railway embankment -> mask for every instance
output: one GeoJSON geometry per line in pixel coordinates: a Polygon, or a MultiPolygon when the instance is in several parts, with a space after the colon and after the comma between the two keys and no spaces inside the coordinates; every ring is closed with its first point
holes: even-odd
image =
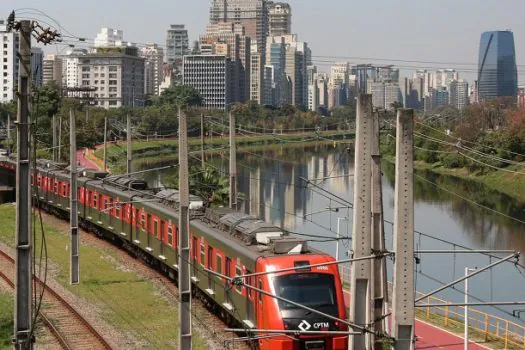
{"type": "MultiPolygon", "coordinates": [[[[73,286],[69,285],[69,224],[55,217],[42,213],[48,256],[48,283],[65,299],[75,307],[105,338],[110,340],[113,348],[176,348],[178,336],[178,309],[177,294],[175,285],[141,262],[133,258],[123,251],[89,233],[81,231],[80,261],[81,284],[73,286]]],[[[214,344],[221,343],[208,330],[209,325],[219,321],[211,319],[203,306],[195,305],[195,315],[194,349],[214,349],[214,344]]],[[[15,207],[11,204],[0,205],[0,247],[12,253],[15,240],[15,207]]],[[[9,340],[12,329],[12,311],[12,302],[6,292],[0,292],[0,311],[5,310],[8,316],[0,318],[0,345],[9,340]]],[[[42,236],[38,228],[35,243],[37,258],[41,251],[42,236]]]]}

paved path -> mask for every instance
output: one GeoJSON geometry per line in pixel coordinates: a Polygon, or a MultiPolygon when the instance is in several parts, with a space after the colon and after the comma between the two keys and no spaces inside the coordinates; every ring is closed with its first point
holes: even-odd
{"type": "Polygon", "coordinates": [[[77,150],[77,162],[81,167],[88,168],[96,169],[100,170],[100,169],[97,164],[96,164],[87,158],[84,154],[84,153],[86,150],[85,148],[81,148],[83,149],[77,150]]]}
{"type": "MultiPolygon", "coordinates": [[[[416,320],[415,329],[415,334],[417,338],[416,347],[417,350],[435,349],[458,350],[463,350],[464,346],[463,337],[462,337],[423,321],[416,320]]],[[[488,349],[487,347],[477,344],[471,343],[469,346],[469,350],[483,350],[488,349]]],[[[349,305],[350,292],[346,291],[344,292],[345,298],[345,303],[349,305]]]]}

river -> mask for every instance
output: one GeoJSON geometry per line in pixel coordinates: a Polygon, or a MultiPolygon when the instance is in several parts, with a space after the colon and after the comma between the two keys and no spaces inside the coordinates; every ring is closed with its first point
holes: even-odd
{"type": "MultiPolygon", "coordinates": [[[[272,148],[268,151],[238,152],[238,190],[245,195],[241,210],[261,217],[291,231],[316,236],[335,237],[339,218],[341,236],[351,236],[352,226],[352,211],[344,200],[353,202],[353,168],[354,154],[348,153],[343,144],[336,147],[326,146],[272,148]],[[301,178],[316,179],[319,186],[343,199],[335,200],[321,190],[306,186],[301,178]]],[[[419,232],[415,236],[416,249],[430,249],[455,250],[461,245],[476,249],[493,249],[525,251],[525,225],[508,217],[525,221],[525,206],[505,195],[473,182],[427,172],[418,172],[414,182],[415,204],[415,229],[419,232]],[[505,214],[501,215],[478,206],[475,202],[505,214]],[[430,238],[424,234],[447,241],[454,242],[457,246],[430,238]],[[451,191],[439,190],[434,184],[451,191]]],[[[420,256],[420,262],[417,266],[416,289],[421,292],[430,291],[463,275],[465,267],[481,268],[497,260],[481,254],[425,254],[420,256]]],[[[510,263],[504,263],[471,279],[469,286],[472,295],[485,301],[524,301],[525,273],[510,263]]],[[[383,200],[385,220],[392,222],[394,213],[394,165],[383,161],[383,200]]],[[[436,295],[448,301],[463,302],[463,283],[458,283],[455,289],[448,289],[436,295]]],[[[228,169],[228,153],[207,158],[209,162],[226,173],[228,169]]],[[[151,185],[158,186],[177,169],[148,175],[151,185]]],[[[332,241],[308,243],[335,255],[336,244],[332,241]]],[[[492,308],[485,310],[509,318],[512,310],[520,307],[501,307],[499,311],[492,308]]],[[[339,249],[340,258],[348,256],[351,246],[351,241],[341,241],[339,249]]],[[[386,244],[388,249],[392,249],[392,224],[385,223],[386,244]]],[[[389,277],[391,278],[391,262],[389,262],[389,277]]],[[[310,238],[315,241],[325,238],[310,238]]],[[[519,323],[523,321],[512,319],[519,323]]]]}

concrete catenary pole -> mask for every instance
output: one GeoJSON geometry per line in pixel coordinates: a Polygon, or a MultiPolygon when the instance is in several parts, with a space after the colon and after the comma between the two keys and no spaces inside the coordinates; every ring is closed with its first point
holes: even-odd
{"type": "Polygon", "coordinates": [[[70,116],[70,221],[71,243],[70,268],[70,284],[79,284],[79,248],[78,225],[78,202],[77,198],[78,194],[77,187],[77,163],[76,154],[77,150],[76,143],[76,125],[75,114],[71,108],[69,112],[70,116]]]}
{"type": "Polygon", "coordinates": [[[414,348],[413,338],[414,334],[414,215],[413,180],[413,109],[399,109],[397,113],[396,158],[395,174],[394,243],[395,260],[393,271],[394,277],[392,307],[392,319],[393,323],[392,334],[396,341],[395,350],[410,350],[414,348]]]}
{"type": "Polygon", "coordinates": [[[62,143],[61,145],[62,133],[62,118],[63,117],[59,116],[58,136],[58,142],[57,157],[57,161],[61,162],[61,151],[62,143]]]}
{"type": "Polygon", "coordinates": [[[33,342],[31,338],[32,324],[32,249],[31,220],[30,209],[31,205],[30,190],[29,133],[28,105],[29,85],[31,70],[31,22],[23,19],[20,23],[19,59],[18,103],[17,124],[17,159],[16,182],[16,253],[15,262],[16,266],[15,283],[14,335],[14,343],[15,349],[33,349],[33,342]]]}
{"type": "MultiPolygon", "coordinates": [[[[371,231],[371,158],[373,129],[372,106],[372,96],[368,94],[360,94],[357,103],[356,129],[355,164],[353,221],[352,247],[354,254],[354,258],[370,255],[372,246],[371,231]]],[[[371,310],[372,284],[371,265],[370,259],[353,263],[351,267],[351,279],[350,321],[358,325],[367,326],[371,321],[371,310]]],[[[349,349],[358,350],[370,349],[370,337],[363,334],[349,337],[349,349]]]]}
{"type": "Polygon", "coordinates": [[[106,172],[107,170],[107,123],[108,121],[106,116],[104,119],[104,140],[103,159],[103,171],[106,172]]]}
{"type": "Polygon", "coordinates": [[[56,121],[56,117],[54,114],[52,117],[52,159],[55,163],[57,160],[57,148],[56,150],[57,142],[57,138],[56,121]]]}
{"type": "Polygon", "coordinates": [[[129,175],[132,171],[132,149],[131,128],[131,117],[128,113],[127,118],[127,125],[126,129],[127,137],[127,172],[129,175]]]}
{"type": "Polygon", "coordinates": [[[200,137],[201,145],[201,165],[203,171],[205,168],[204,146],[204,115],[205,114],[201,113],[201,133],[200,137]]]}
{"type": "MultiPolygon", "coordinates": [[[[379,117],[379,113],[376,109],[373,114],[373,130],[372,153],[372,247],[373,251],[380,252],[385,251],[385,241],[383,219],[382,188],[381,171],[380,138],[379,117]]],[[[385,304],[388,298],[386,263],[385,257],[380,259],[372,261],[374,277],[374,308],[375,332],[386,332],[386,319],[382,316],[386,313],[385,304]]],[[[374,349],[381,350],[384,348],[380,338],[376,338],[374,342],[374,349]]]]}
{"type": "Polygon", "coordinates": [[[229,208],[236,210],[237,208],[237,199],[236,166],[236,154],[235,133],[236,129],[235,122],[235,116],[230,109],[229,118],[229,140],[230,146],[229,169],[229,183],[230,187],[229,192],[229,208]]]}
{"type": "Polygon", "coordinates": [[[189,183],[187,129],[187,121],[185,113],[181,111],[179,106],[179,186],[180,196],[179,219],[180,240],[178,265],[179,267],[178,275],[179,281],[179,298],[180,302],[179,311],[179,322],[180,326],[179,335],[179,349],[192,349],[191,306],[191,292],[190,269],[190,244],[189,221],[189,183]]]}
{"type": "Polygon", "coordinates": [[[8,156],[11,152],[11,116],[8,112],[7,117],[7,150],[8,156]]]}

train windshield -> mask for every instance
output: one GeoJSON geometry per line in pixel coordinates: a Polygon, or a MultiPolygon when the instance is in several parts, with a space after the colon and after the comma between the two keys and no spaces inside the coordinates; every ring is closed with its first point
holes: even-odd
{"type": "MultiPolygon", "coordinates": [[[[321,307],[332,307],[337,306],[336,293],[335,291],[334,276],[329,274],[309,273],[298,273],[275,277],[273,281],[275,289],[276,295],[286,299],[306,306],[318,308],[321,307]]],[[[296,305],[279,300],[279,306],[281,310],[293,309],[297,309],[296,305]]]]}

